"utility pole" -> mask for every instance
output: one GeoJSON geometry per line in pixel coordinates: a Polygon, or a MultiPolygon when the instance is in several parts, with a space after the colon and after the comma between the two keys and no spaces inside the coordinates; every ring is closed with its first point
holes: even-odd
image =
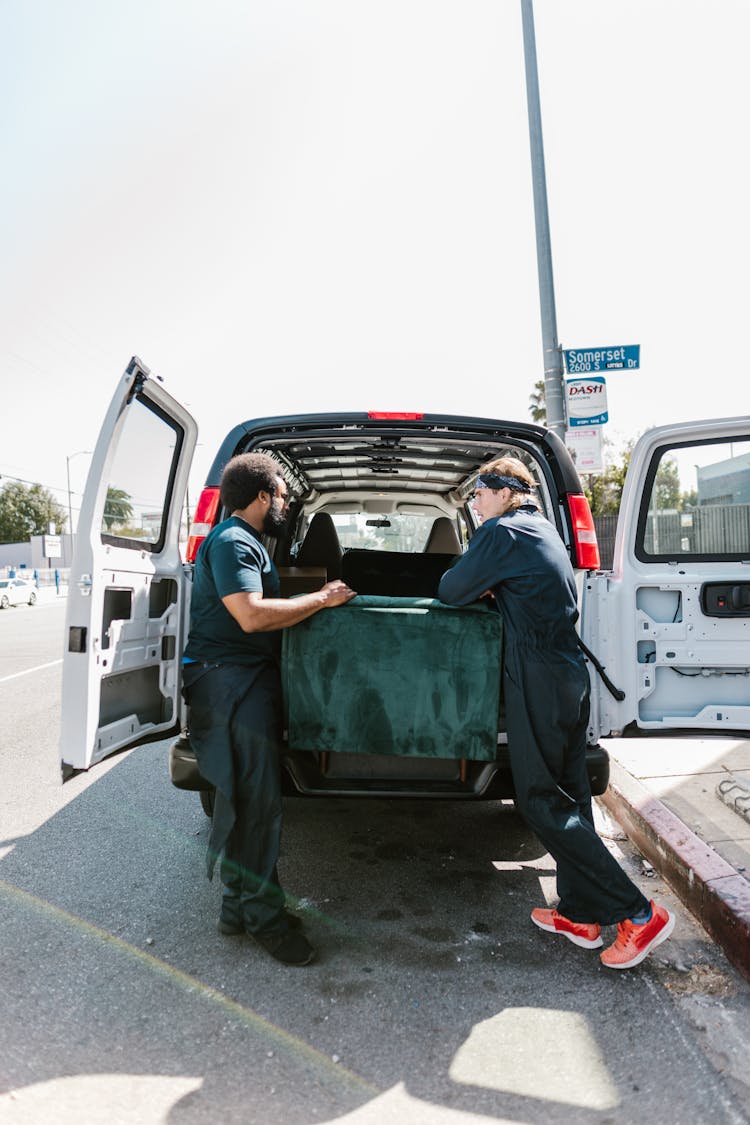
{"type": "Polygon", "coordinates": [[[532,0],[521,0],[529,128],[536,235],[536,239],[543,345],[544,381],[547,426],[564,441],[565,437],[564,383],[562,353],[557,337],[557,330],[543,143],[532,0]]]}
{"type": "Polygon", "coordinates": [[[69,519],[70,552],[71,558],[66,560],[68,566],[72,560],[72,556],[74,547],[73,522],[72,505],[70,475],[70,461],[80,455],[90,455],[92,451],[78,451],[66,456],[67,486],[68,507],[69,519]]]}

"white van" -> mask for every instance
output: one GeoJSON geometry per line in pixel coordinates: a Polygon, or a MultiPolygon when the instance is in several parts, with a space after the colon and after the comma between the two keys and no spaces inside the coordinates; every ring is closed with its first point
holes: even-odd
{"type": "MultiPolygon", "coordinates": [[[[512,796],[499,684],[502,640],[490,630],[494,670],[484,685],[499,718],[489,742],[461,743],[462,714],[440,669],[439,651],[453,644],[446,607],[435,601],[438,579],[477,529],[469,500],[480,464],[505,453],[521,457],[536,479],[538,501],[568,548],[580,584],[581,631],[592,679],[589,774],[595,795],[608,785],[608,756],[598,744],[601,737],[697,732],[745,735],[750,728],[750,418],[721,419],[652,429],[639,440],[632,456],[623,495],[611,570],[601,570],[594,526],[572,458],[556,435],[540,426],[494,419],[378,412],[274,417],[238,422],[218,451],[194,513],[184,557],[178,539],[186,511],[188,475],[198,431],[194,420],[135,357],[118,385],[97,443],[84,496],[69,589],[64,656],[61,754],[64,777],[136,744],[177,735],[171,754],[173,783],[198,790],[207,812],[212,798],[196,771],[189,746],[189,719],[180,695],[180,668],[188,621],[192,563],[202,540],[222,517],[218,487],[223,467],[233,455],[258,449],[276,458],[292,498],[288,535],[268,544],[289,597],[341,575],[360,595],[350,606],[310,620],[309,631],[328,618],[352,626],[334,665],[318,668],[322,637],[295,627],[284,647],[287,727],[282,758],[287,791],[305,795],[425,796],[476,799],[512,796]],[[334,680],[337,700],[352,700],[363,719],[358,727],[337,728],[336,706],[322,716],[303,715],[296,695],[299,669],[313,670],[323,709],[334,680]],[[421,700],[428,691],[454,716],[454,729],[438,725],[425,743],[422,711],[409,712],[407,699],[421,700]],[[396,716],[376,692],[395,672],[412,685],[396,716]],[[426,648],[424,660],[400,640],[408,627],[426,648]],[[427,620],[439,632],[422,641],[417,632],[427,620]],[[369,676],[363,700],[362,664],[369,676]]],[[[475,612],[455,628],[488,628],[475,612]]]]}

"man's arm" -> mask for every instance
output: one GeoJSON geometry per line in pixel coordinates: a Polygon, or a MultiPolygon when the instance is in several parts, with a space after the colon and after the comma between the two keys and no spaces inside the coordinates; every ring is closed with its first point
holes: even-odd
{"type": "Polygon", "coordinates": [[[321,589],[292,599],[276,598],[264,598],[262,592],[238,592],[223,597],[221,601],[245,633],[252,633],[270,631],[291,627],[308,618],[323,609],[344,604],[357,595],[342,581],[333,581],[324,585],[321,589]]]}
{"type": "Polygon", "coordinates": [[[447,604],[461,606],[467,605],[486,595],[503,576],[503,555],[511,543],[507,535],[498,535],[495,528],[482,526],[475,533],[470,542],[467,552],[442,576],[438,589],[438,598],[447,604]]]}

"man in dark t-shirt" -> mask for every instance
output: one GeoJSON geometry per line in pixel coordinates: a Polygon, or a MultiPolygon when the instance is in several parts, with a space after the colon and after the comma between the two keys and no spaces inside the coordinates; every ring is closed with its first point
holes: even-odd
{"type": "Polygon", "coordinates": [[[299,918],[287,912],[277,873],[282,813],[279,767],[281,733],[280,630],[297,624],[322,609],[342,605],[355,595],[342,581],[329,582],[319,590],[290,600],[279,598],[279,577],[261,536],[277,536],[284,525],[288,509],[287,488],[277,463],[265,454],[244,454],[230,460],[221,479],[221,503],[232,515],[214,528],[199,549],[194,569],[189,634],[183,661],[183,689],[190,709],[189,732],[201,773],[216,789],[208,856],[209,878],[219,857],[223,891],[219,930],[226,934],[248,933],[276,959],[286,964],[303,965],[311,962],[316,952],[302,931],[299,918]]]}
{"type": "Polygon", "coordinates": [[[188,659],[253,666],[280,659],[281,638],[279,631],[246,633],[221,599],[239,592],[260,593],[263,598],[279,598],[278,574],[257,530],[240,517],[233,515],[213,529],[202,545],[195,564],[191,604],[190,634],[184,654],[188,659]]]}

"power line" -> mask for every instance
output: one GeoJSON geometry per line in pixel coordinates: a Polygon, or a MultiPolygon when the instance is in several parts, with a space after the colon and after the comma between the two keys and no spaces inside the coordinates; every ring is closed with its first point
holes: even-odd
{"type": "MultiPolygon", "coordinates": [[[[11,480],[26,484],[43,488],[50,492],[63,494],[67,498],[67,488],[63,486],[56,486],[45,484],[38,480],[29,480],[8,472],[0,470],[0,481],[11,480]]],[[[77,494],[71,490],[72,496],[77,494]]],[[[80,493],[78,495],[82,496],[84,494],[80,493]]]]}
{"type": "MultiPolygon", "coordinates": [[[[8,473],[1,472],[0,477],[0,494],[6,481],[13,481],[33,487],[38,487],[50,494],[53,501],[61,508],[69,508],[66,512],[66,522],[70,522],[73,513],[80,518],[81,507],[77,504],[67,505],[68,495],[67,490],[53,486],[45,485],[38,481],[33,481],[8,473]],[[53,495],[57,492],[61,495],[53,495]]],[[[74,493],[71,489],[70,498],[77,497],[83,498],[83,494],[74,493]]]]}
{"type": "Polygon", "coordinates": [[[31,486],[37,486],[41,488],[45,488],[49,491],[56,491],[52,486],[47,486],[38,481],[31,481],[8,473],[4,473],[0,473],[0,480],[11,480],[30,485],[31,486]]]}

